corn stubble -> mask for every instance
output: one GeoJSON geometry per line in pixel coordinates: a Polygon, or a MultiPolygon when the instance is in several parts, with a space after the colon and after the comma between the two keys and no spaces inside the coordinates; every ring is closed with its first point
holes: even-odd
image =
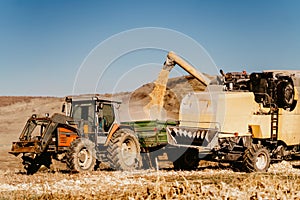
{"type": "Polygon", "coordinates": [[[291,164],[287,162],[272,165],[268,173],[253,173],[249,174],[245,173],[234,172],[230,169],[216,169],[202,168],[195,171],[180,171],[166,170],[154,171],[144,170],[132,172],[104,171],[97,171],[89,173],[72,174],[65,172],[55,172],[41,171],[34,175],[28,176],[21,172],[5,171],[0,171],[0,199],[242,199],[300,199],[300,169],[293,168],[291,164]]]}

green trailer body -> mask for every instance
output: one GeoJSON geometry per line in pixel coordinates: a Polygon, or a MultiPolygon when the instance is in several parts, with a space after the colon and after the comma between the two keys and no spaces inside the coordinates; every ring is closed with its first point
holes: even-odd
{"type": "Polygon", "coordinates": [[[140,144],[142,148],[154,148],[158,147],[165,146],[168,144],[167,131],[167,126],[175,126],[179,123],[177,121],[173,121],[167,120],[169,121],[151,120],[148,120],[144,121],[123,122],[120,124],[125,125],[131,127],[134,131],[138,137],[140,144]]]}

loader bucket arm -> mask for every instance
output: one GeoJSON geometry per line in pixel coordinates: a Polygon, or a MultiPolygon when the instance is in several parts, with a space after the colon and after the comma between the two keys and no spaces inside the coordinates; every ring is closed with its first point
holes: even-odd
{"type": "Polygon", "coordinates": [[[58,127],[62,127],[71,131],[79,135],[79,131],[73,124],[72,118],[56,113],[50,118],[48,117],[39,118],[34,115],[28,120],[19,138],[19,141],[12,143],[12,147],[10,153],[17,156],[21,153],[36,153],[38,154],[44,152],[52,141],[52,139],[55,135],[56,131],[58,127]],[[39,133],[39,130],[42,130],[39,135],[33,133],[39,133]]]}
{"type": "Polygon", "coordinates": [[[52,140],[53,133],[55,132],[58,127],[63,127],[75,133],[80,134],[78,129],[73,126],[70,125],[74,123],[75,123],[73,119],[73,118],[61,114],[55,113],[51,118],[50,123],[45,132],[42,138],[42,151],[44,151],[52,140]]]}

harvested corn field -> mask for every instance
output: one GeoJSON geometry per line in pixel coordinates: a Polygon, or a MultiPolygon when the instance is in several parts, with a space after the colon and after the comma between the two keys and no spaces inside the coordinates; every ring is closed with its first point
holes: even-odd
{"type": "Polygon", "coordinates": [[[5,171],[0,171],[0,191],[1,199],[300,199],[300,170],[292,167],[291,163],[285,162],[272,165],[268,173],[243,173],[235,172],[225,167],[222,170],[215,167],[208,168],[202,167],[195,171],[175,171],[171,170],[149,171],[120,172],[108,171],[97,171],[89,173],[71,174],[67,172],[55,172],[41,171],[34,175],[30,176],[25,175],[21,172],[5,171]]]}

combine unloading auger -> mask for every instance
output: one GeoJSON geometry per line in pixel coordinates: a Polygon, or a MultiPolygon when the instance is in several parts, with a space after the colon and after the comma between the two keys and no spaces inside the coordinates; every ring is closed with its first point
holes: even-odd
{"type": "Polygon", "coordinates": [[[163,110],[164,98],[166,90],[166,86],[168,81],[170,71],[172,70],[175,65],[177,65],[193,76],[205,86],[209,84],[210,80],[209,79],[190,64],[179,56],[174,53],[172,51],[168,53],[166,60],[163,66],[163,68],[159,74],[158,77],[154,83],[155,85],[153,90],[149,95],[151,98],[150,102],[144,107],[144,111],[146,114],[147,118],[152,119],[161,119],[161,114],[163,110]]]}

